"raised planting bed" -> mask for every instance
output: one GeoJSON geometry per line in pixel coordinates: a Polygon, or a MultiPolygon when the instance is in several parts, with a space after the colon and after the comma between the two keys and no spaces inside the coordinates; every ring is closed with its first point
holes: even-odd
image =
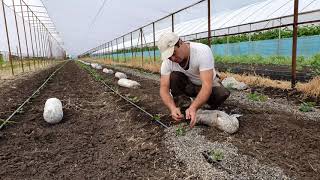
{"type": "MultiPolygon", "coordinates": [[[[279,65],[275,65],[253,64],[238,64],[220,63],[216,63],[216,67],[219,71],[223,72],[227,72],[241,74],[246,74],[257,75],[261,76],[268,77],[275,80],[285,80],[290,81],[291,79],[291,66],[279,65]]],[[[297,70],[296,77],[297,81],[302,82],[306,82],[310,80],[314,77],[314,74],[311,68],[305,67],[302,69],[297,70]]]]}

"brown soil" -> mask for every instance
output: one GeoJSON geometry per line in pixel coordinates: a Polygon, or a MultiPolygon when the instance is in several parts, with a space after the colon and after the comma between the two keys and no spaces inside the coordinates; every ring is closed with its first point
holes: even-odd
{"type": "Polygon", "coordinates": [[[0,98],[0,119],[4,119],[7,117],[34,92],[45,80],[59,65],[57,65],[42,71],[39,71],[35,73],[33,73],[29,76],[24,76],[15,80],[10,80],[10,82],[6,82],[1,85],[0,98]]]}
{"type": "MultiPolygon", "coordinates": [[[[82,178],[132,179],[145,178],[158,179],[162,178],[169,179],[190,177],[188,173],[184,171],[185,165],[175,159],[173,154],[167,150],[162,141],[164,133],[162,127],[157,125],[150,118],[116,96],[91,78],[87,74],[72,63],[68,63],[53,79],[34,101],[26,106],[25,113],[18,115],[13,119],[19,123],[8,127],[0,133],[0,165],[1,171],[0,176],[6,179],[20,179],[24,178],[33,179],[64,178],[78,179],[82,178]],[[49,125],[44,122],[42,116],[42,109],[46,99],[55,96],[63,101],[65,116],[63,122],[56,125],[49,125]]],[[[203,127],[206,138],[211,141],[230,142],[236,146],[242,154],[253,157],[270,166],[280,166],[291,178],[302,179],[320,179],[320,122],[299,121],[290,115],[252,111],[250,107],[240,107],[230,102],[224,105],[221,109],[229,112],[242,114],[239,132],[231,136],[213,128],[203,127]]],[[[161,101],[159,95],[159,83],[145,78],[127,75],[131,79],[136,80],[142,84],[141,89],[133,90],[117,86],[114,76],[104,74],[99,71],[107,83],[111,85],[122,94],[137,100],[139,105],[152,114],[161,114],[163,121],[170,126],[168,111],[161,101]]]]}
{"type": "MultiPolygon", "coordinates": [[[[240,118],[240,127],[239,132],[231,136],[216,129],[206,127],[203,134],[211,141],[217,141],[221,142],[228,141],[238,147],[241,153],[258,159],[259,161],[272,166],[273,165],[278,166],[283,169],[286,174],[297,179],[320,179],[320,122],[298,121],[293,115],[279,114],[272,113],[268,114],[263,112],[251,111],[252,107],[238,107],[237,104],[227,103],[219,109],[231,113],[238,113],[244,115],[240,118]]],[[[128,93],[141,98],[140,104],[144,107],[148,107],[155,112],[163,114],[167,114],[168,112],[162,103],[159,94],[159,83],[145,78],[131,76],[127,74],[129,79],[136,80],[142,84],[141,90],[130,90],[122,87],[118,87],[119,92],[126,94],[128,93]]],[[[269,88],[269,94],[273,94],[275,98],[277,97],[283,97],[284,93],[270,90],[269,88]]],[[[116,79],[109,75],[103,75],[110,82],[116,83],[116,79]]],[[[288,96],[288,99],[293,101],[297,96],[288,96]]],[[[168,115],[162,119],[169,119],[168,115]]]]}
{"type": "Polygon", "coordinates": [[[258,92],[266,95],[273,98],[285,98],[289,101],[293,102],[298,105],[302,103],[303,102],[314,102],[318,105],[316,106],[320,106],[320,97],[313,97],[307,96],[301,92],[300,92],[295,89],[288,89],[286,90],[277,88],[267,87],[254,87],[250,89],[253,92],[258,92]]]}
{"type": "Polygon", "coordinates": [[[238,113],[244,115],[239,118],[240,127],[238,132],[230,137],[229,135],[218,131],[213,128],[205,128],[204,134],[212,141],[227,141],[238,147],[241,153],[249,155],[267,164],[274,164],[282,168],[287,175],[300,179],[320,179],[320,122],[306,121],[300,121],[295,119],[294,115],[288,115],[269,113],[262,113],[251,111],[249,107],[239,107],[235,104],[231,103],[222,108],[222,109],[228,112],[238,113]]]}
{"type": "Polygon", "coordinates": [[[163,128],[154,124],[150,118],[133,107],[93,80],[87,73],[72,62],[65,65],[31,103],[25,106],[24,112],[12,118],[18,123],[8,126],[0,132],[0,177],[4,179],[148,179],[175,179],[181,179],[188,176],[183,164],[175,160],[173,155],[165,147],[162,141],[164,133],[163,128]],[[42,117],[45,100],[52,97],[60,98],[64,106],[64,118],[61,123],[54,125],[47,124],[42,117]]]}

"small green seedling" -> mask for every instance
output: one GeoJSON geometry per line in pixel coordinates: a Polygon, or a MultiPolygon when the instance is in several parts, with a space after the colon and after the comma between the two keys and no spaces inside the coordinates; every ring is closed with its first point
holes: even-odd
{"type": "Polygon", "coordinates": [[[223,160],[224,156],[222,151],[220,150],[213,150],[211,151],[210,152],[210,156],[213,161],[219,161],[223,160]]]}
{"type": "Polygon", "coordinates": [[[161,119],[161,118],[160,114],[157,114],[153,116],[153,120],[158,121],[162,120],[161,119]]]}
{"type": "Polygon", "coordinates": [[[185,136],[186,134],[186,130],[183,126],[179,126],[176,130],[176,135],[179,136],[185,136]]]}
{"type": "Polygon", "coordinates": [[[4,119],[0,119],[0,124],[3,124],[4,126],[8,124],[13,124],[17,122],[13,121],[7,121],[7,123],[4,119]]]}
{"type": "Polygon", "coordinates": [[[140,101],[140,99],[136,96],[131,96],[127,97],[133,102],[136,103],[140,101]]]}
{"type": "Polygon", "coordinates": [[[267,96],[259,93],[253,92],[255,93],[251,93],[247,95],[248,99],[253,101],[266,102],[268,98],[267,96]]]}
{"type": "Polygon", "coordinates": [[[313,109],[316,104],[315,102],[302,102],[302,103],[299,108],[300,111],[305,112],[310,112],[314,110],[315,109],[313,109]]]}

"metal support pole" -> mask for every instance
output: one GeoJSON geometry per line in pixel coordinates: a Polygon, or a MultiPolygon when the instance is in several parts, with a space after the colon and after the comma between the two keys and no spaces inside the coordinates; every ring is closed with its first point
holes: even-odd
{"type": "Polygon", "coordinates": [[[43,44],[42,42],[43,52],[43,61],[45,66],[46,64],[46,33],[45,35],[46,31],[45,33],[44,29],[45,31],[44,26],[41,27],[42,31],[41,29],[42,35],[43,44]]]}
{"type": "Polygon", "coordinates": [[[137,40],[136,50],[134,55],[135,57],[135,61],[137,58],[137,54],[139,50],[138,47],[139,49],[140,36],[141,32],[140,34],[140,30],[139,28],[138,39],[137,38],[138,42],[137,40]]]}
{"type": "MultiPolygon", "coordinates": [[[[279,27],[278,32],[278,43],[277,54],[279,57],[280,53],[280,49],[281,35],[281,27],[279,27]]],[[[280,26],[281,24],[281,17],[280,19],[280,26]]]]}
{"type": "Polygon", "coordinates": [[[116,51],[117,57],[117,62],[119,62],[119,58],[118,53],[119,53],[118,46],[118,39],[116,37],[116,41],[117,53],[116,51]]]}
{"type": "Polygon", "coordinates": [[[32,50],[32,54],[34,66],[35,69],[35,58],[34,60],[35,55],[34,51],[33,40],[31,27],[30,18],[29,12],[29,8],[27,8],[28,20],[29,25],[29,29],[31,44],[32,50]]]}
{"type": "Polygon", "coordinates": [[[131,39],[130,37],[131,41],[131,52],[132,56],[131,57],[131,62],[133,58],[133,43],[132,36],[132,32],[130,33],[131,39]]]}
{"type": "Polygon", "coordinates": [[[111,57],[112,61],[114,61],[113,54],[113,45],[111,40],[111,57]]]}
{"type": "Polygon", "coordinates": [[[4,3],[3,1],[5,0],[1,0],[2,4],[4,19],[6,33],[7,41],[8,48],[9,54],[9,56],[8,56],[11,67],[12,75],[14,75],[13,66],[13,64],[11,54],[10,40],[8,31],[7,22],[5,10],[4,3]]]}
{"type": "Polygon", "coordinates": [[[43,43],[44,41],[43,46],[44,52],[43,50],[44,59],[44,63],[46,66],[47,62],[47,35],[46,31],[43,31],[43,43]]]}
{"type": "Polygon", "coordinates": [[[27,54],[27,58],[29,67],[29,70],[31,70],[31,68],[29,56],[28,40],[27,37],[25,23],[24,15],[23,11],[22,0],[20,0],[21,10],[22,15],[22,19],[24,31],[25,41],[27,54]]]}
{"type": "Polygon", "coordinates": [[[44,67],[44,57],[43,53],[44,55],[43,42],[44,44],[43,39],[42,28],[40,20],[39,19],[40,30],[39,28],[40,36],[40,43],[41,41],[40,48],[41,46],[40,50],[41,48],[41,54],[40,52],[41,56],[41,62],[44,67]]]}
{"type": "MultiPolygon", "coordinates": [[[[42,57],[43,61],[43,65],[45,65],[45,37],[43,29],[44,28],[43,25],[42,25],[40,30],[42,39],[42,55],[43,59],[42,57]]],[[[41,23],[40,19],[39,22],[41,23]]]]}
{"type": "Polygon", "coordinates": [[[50,39],[49,43],[50,55],[50,59],[53,60],[53,59],[52,56],[53,58],[52,51],[52,41],[50,39]]]}
{"type": "Polygon", "coordinates": [[[110,58],[110,46],[108,41],[107,45],[108,43],[108,51],[107,49],[108,61],[110,58]]]}
{"type": "Polygon", "coordinates": [[[249,42],[251,42],[251,24],[249,24],[249,30],[250,28],[249,37],[249,42]]]}
{"type": "Polygon", "coordinates": [[[296,65],[297,47],[297,40],[298,22],[298,8],[299,0],[294,0],[294,14],[293,31],[293,39],[292,56],[292,76],[291,87],[294,88],[296,84],[296,65]]]}
{"type": "Polygon", "coordinates": [[[47,31],[45,31],[45,45],[44,43],[45,47],[45,55],[47,64],[48,64],[49,56],[49,47],[48,49],[49,45],[49,35],[47,31]]]}
{"type": "Polygon", "coordinates": [[[125,36],[123,36],[123,48],[125,63],[126,61],[126,52],[125,45],[124,40],[125,42],[125,36]]]}
{"type": "Polygon", "coordinates": [[[98,48],[99,54],[98,52],[99,58],[100,59],[102,59],[102,46],[101,44],[98,48]]]}
{"type": "MultiPolygon", "coordinates": [[[[36,55],[37,59],[36,57],[38,64],[39,67],[39,57],[38,59],[39,55],[38,43],[38,39],[37,35],[38,36],[34,25],[33,28],[35,40],[36,51],[36,55]]],[[[32,20],[34,20],[34,16],[32,13],[32,20]]]]}
{"type": "Polygon", "coordinates": [[[37,43],[38,51],[38,65],[40,65],[41,59],[41,44],[40,40],[41,40],[40,36],[39,31],[38,21],[36,21],[36,25],[37,37],[38,43],[37,41],[38,45],[37,43]]]}
{"type": "Polygon", "coordinates": [[[111,51],[110,40],[108,43],[108,59],[111,60],[111,51]]]}
{"type": "Polygon", "coordinates": [[[44,51],[44,62],[46,66],[47,62],[48,55],[47,46],[47,32],[46,31],[42,32],[44,33],[43,37],[44,35],[44,45],[43,43],[44,51]]]}
{"type": "Polygon", "coordinates": [[[228,28],[227,42],[227,55],[229,55],[229,30],[231,29],[228,28]]]}
{"type": "MultiPolygon", "coordinates": [[[[38,34],[39,44],[39,52],[40,58],[39,56],[40,64],[43,65],[43,55],[42,42],[42,38],[41,27],[39,23],[39,27],[37,27],[38,34]]],[[[37,22],[38,24],[38,21],[37,22]]]]}
{"type": "Polygon", "coordinates": [[[211,1],[209,0],[207,0],[208,4],[208,45],[211,49],[211,1]]]}
{"type": "Polygon", "coordinates": [[[154,64],[156,61],[156,56],[155,52],[156,48],[156,44],[155,40],[156,42],[155,37],[155,23],[154,22],[152,23],[153,27],[153,46],[154,60],[154,64]]]}
{"type": "Polygon", "coordinates": [[[142,62],[142,68],[143,66],[143,59],[144,61],[143,52],[143,39],[142,32],[143,34],[142,29],[143,28],[140,28],[141,38],[141,50],[142,56],[142,60],[141,64],[142,62]]]}
{"type": "Polygon", "coordinates": [[[13,4],[14,15],[15,19],[16,29],[18,40],[18,44],[19,50],[18,55],[20,51],[20,57],[22,70],[24,73],[24,66],[22,56],[21,45],[20,40],[19,29],[17,21],[16,13],[15,4],[14,0],[12,0],[13,4]]]}
{"type": "Polygon", "coordinates": [[[106,60],[106,47],[107,47],[106,43],[104,43],[103,48],[103,58],[105,62],[106,60]]]}
{"type": "Polygon", "coordinates": [[[98,46],[97,49],[98,54],[97,52],[98,55],[98,59],[101,59],[101,46],[98,46]],[[99,51],[100,51],[100,52],[99,53],[99,51]]]}
{"type": "Polygon", "coordinates": [[[174,32],[174,14],[171,15],[172,23],[172,32],[174,32]]]}

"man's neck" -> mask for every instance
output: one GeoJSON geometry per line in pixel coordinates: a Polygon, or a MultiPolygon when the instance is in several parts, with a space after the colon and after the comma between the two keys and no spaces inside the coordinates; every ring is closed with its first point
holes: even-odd
{"type": "Polygon", "coordinates": [[[184,59],[183,60],[181,63],[178,64],[185,70],[189,69],[190,55],[190,43],[186,43],[187,48],[187,52],[188,56],[184,59]]]}

